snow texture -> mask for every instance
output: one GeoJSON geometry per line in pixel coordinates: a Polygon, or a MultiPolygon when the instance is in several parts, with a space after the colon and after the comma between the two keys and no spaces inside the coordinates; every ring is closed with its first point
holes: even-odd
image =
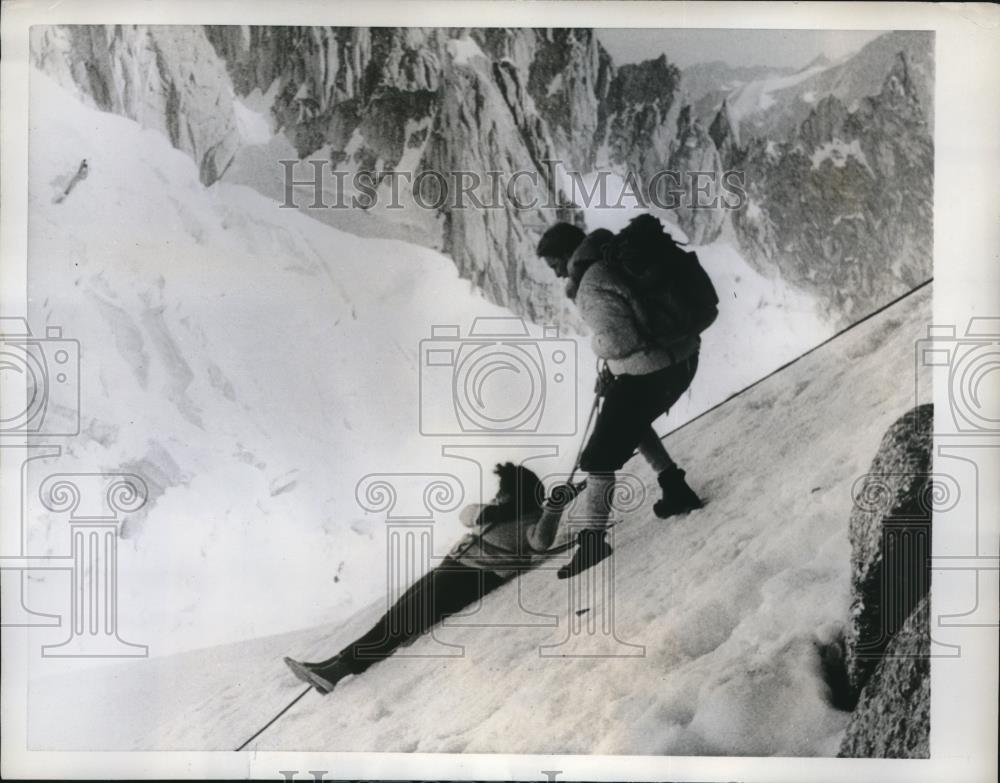
{"type": "Polygon", "coordinates": [[[448,49],[455,63],[464,65],[469,63],[474,57],[485,57],[484,53],[477,43],[469,37],[464,38],[453,39],[448,42],[448,49]]]}
{"type": "MultiPolygon", "coordinates": [[[[418,423],[419,340],[437,323],[469,325],[476,316],[506,316],[459,279],[449,258],[403,242],[354,237],[234,184],[202,188],[195,165],[157,133],[84,106],[39,73],[32,75],[30,224],[32,324],[59,325],[82,342],[82,435],[58,464],[59,470],[134,469],[153,483],[149,508],[126,524],[119,558],[121,634],[162,657],[65,674],[67,663],[38,658],[32,665],[30,732],[32,748],[234,748],[299,691],[279,657],[328,654],[367,626],[384,607],[384,519],[361,511],[353,500],[355,483],[364,473],[397,470],[456,471],[434,439],[404,438],[418,423]],[[90,176],[60,205],[51,200],[85,156],[90,176]],[[317,628],[247,641],[309,625],[317,628]]],[[[865,471],[884,428],[912,404],[912,345],[930,314],[927,288],[666,439],[708,506],[669,524],[652,518],[651,496],[616,527],[615,625],[619,639],[645,646],[645,657],[539,657],[539,645],[560,643],[575,612],[551,569],[533,572],[489,597],[474,621],[505,627],[442,628],[437,636],[465,648],[460,657],[416,657],[442,649],[429,636],[323,699],[312,693],[262,738],[257,747],[335,750],[832,755],[847,719],[827,703],[815,645],[831,640],[848,615],[849,595],[848,520],[851,482],[865,471]]],[[[758,377],[824,334],[801,300],[753,274],[726,245],[698,249],[728,307],[704,339],[704,367],[690,398],[689,414],[728,396],[737,377],[758,377]],[[734,366],[733,377],[712,382],[712,363],[734,366]]],[[[29,518],[29,551],[63,551],[66,522],[34,513],[29,518]]],[[[67,587],[56,575],[33,579],[29,599],[38,611],[60,611],[67,587]]],[[[457,513],[436,519],[434,551],[445,550],[460,530],[457,513]]],[[[592,361],[578,340],[582,408],[589,403],[592,361]]],[[[568,469],[578,441],[569,436],[547,467],[568,469]]],[[[627,465],[653,494],[655,479],[643,463],[627,465]]],[[[596,617],[606,608],[598,601],[577,607],[596,617]]],[[[41,630],[31,642],[59,641],[41,630]]]]}
{"type": "Polygon", "coordinates": [[[835,168],[842,168],[846,165],[848,157],[853,157],[872,174],[871,170],[864,152],[861,148],[859,140],[855,139],[848,143],[836,138],[832,141],[823,144],[811,155],[811,167],[815,169],[820,167],[824,161],[831,161],[835,168]]]}
{"type": "Polygon", "coordinates": [[[747,118],[765,111],[776,103],[771,94],[794,86],[825,70],[830,66],[822,65],[815,65],[790,75],[771,75],[765,78],[751,81],[734,91],[728,99],[731,114],[736,121],[747,118]]]}
{"type": "MultiPolygon", "coordinates": [[[[931,314],[929,289],[924,289],[668,438],[667,446],[688,469],[691,482],[708,501],[706,508],[669,523],[654,519],[647,503],[615,527],[614,619],[619,640],[645,646],[645,657],[539,657],[539,645],[560,644],[578,607],[598,611],[599,603],[569,605],[567,587],[549,568],[532,572],[490,596],[468,624],[527,622],[518,606],[555,616],[558,627],[444,627],[364,674],[345,681],[328,697],[310,694],[256,742],[258,749],[711,755],[835,755],[849,716],[830,706],[817,646],[834,640],[849,613],[850,551],[847,534],[852,482],[865,472],[883,431],[911,403],[912,346],[931,314]],[[441,642],[465,647],[462,657],[414,657],[441,655],[441,642]]],[[[306,658],[330,654],[366,628],[384,607],[377,603],[344,624],[115,667],[88,677],[58,677],[32,684],[32,713],[32,745],[47,748],[230,748],[240,744],[301,689],[279,661],[284,653],[306,658]]],[[[630,465],[653,493],[654,476],[638,461],[630,465]]],[[[582,641],[576,652],[608,651],[593,637],[582,641]]]]}
{"type": "Polygon", "coordinates": [[[270,112],[279,83],[277,79],[266,93],[262,93],[258,88],[242,99],[234,96],[233,100],[234,116],[236,123],[237,129],[245,145],[267,144],[274,135],[273,122],[270,112]]]}

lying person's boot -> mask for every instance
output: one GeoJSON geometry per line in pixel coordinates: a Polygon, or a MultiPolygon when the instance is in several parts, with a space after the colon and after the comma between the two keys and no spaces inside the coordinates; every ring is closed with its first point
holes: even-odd
{"type": "Polygon", "coordinates": [[[284,657],[284,662],[298,679],[311,685],[319,692],[325,695],[332,691],[339,681],[353,673],[349,669],[345,660],[338,655],[322,664],[312,664],[298,661],[289,657],[284,657]]]}
{"type": "Polygon", "coordinates": [[[558,579],[566,579],[574,576],[597,564],[612,554],[612,549],[605,539],[606,531],[602,529],[584,529],[577,535],[577,548],[571,561],[558,570],[557,575],[558,579]]]}
{"type": "Polygon", "coordinates": [[[676,466],[662,472],[658,476],[658,482],[663,492],[663,498],[654,504],[653,509],[656,516],[662,519],[675,515],[682,514],[702,507],[702,502],[695,492],[688,486],[685,480],[685,471],[676,466]]]}

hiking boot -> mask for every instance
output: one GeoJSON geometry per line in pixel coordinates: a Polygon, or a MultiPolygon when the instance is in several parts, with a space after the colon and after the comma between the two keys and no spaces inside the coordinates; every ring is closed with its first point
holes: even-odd
{"type": "Polygon", "coordinates": [[[685,471],[677,467],[673,467],[660,473],[658,477],[658,482],[663,491],[663,498],[654,504],[653,509],[657,517],[664,519],[671,516],[685,513],[702,507],[702,501],[688,485],[685,480],[685,471]]]}
{"type": "Polygon", "coordinates": [[[566,579],[574,576],[597,564],[612,554],[612,549],[605,539],[606,531],[602,529],[584,529],[577,536],[577,548],[571,561],[559,569],[557,573],[558,579],[566,579]]]}
{"type": "Polygon", "coordinates": [[[314,664],[298,661],[289,657],[284,657],[284,662],[298,679],[313,686],[318,692],[325,695],[332,691],[339,681],[353,672],[348,669],[346,661],[338,656],[322,664],[314,664]]]}

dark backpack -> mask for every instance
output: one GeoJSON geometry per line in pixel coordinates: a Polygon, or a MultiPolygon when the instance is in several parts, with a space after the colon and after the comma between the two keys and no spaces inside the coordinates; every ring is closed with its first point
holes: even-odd
{"type": "Polygon", "coordinates": [[[636,310],[637,321],[650,339],[660,344],[668,344],[682,338],[696,336],[709,327],[717,319],[719,299],[711,280],[694,253],[685,250],[666,232],[658,219],[650,215],[642,215],[634,219],[605,246],[605,257],[621,274],[639,306],[636,310]]]}

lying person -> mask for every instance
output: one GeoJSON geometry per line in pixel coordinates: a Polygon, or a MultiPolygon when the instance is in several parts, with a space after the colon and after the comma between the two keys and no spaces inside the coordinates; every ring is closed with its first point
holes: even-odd
{"type": "Polygon", "coordinates": [[[287,656],[284,660],[296,677],[326,695],[345,677],[361,673],[377,662],[388,658],[398,647],[408,644],[446,617],[464,609],[522,572],[535,566],[548,555],[558,527],[561,512],[580,488],[569,484],[558,485],[551,498],[543,502],[544,488],[536,474],[526,468],[509,463],[497,465],[494,472],[499,478],[499,492],[489,504],[468,506],[461,514],[462,523],[473,528],[449,553],[442,562],[414,583],[369,631],[329,659],[314,663],[298,661],[287,656]]]}

